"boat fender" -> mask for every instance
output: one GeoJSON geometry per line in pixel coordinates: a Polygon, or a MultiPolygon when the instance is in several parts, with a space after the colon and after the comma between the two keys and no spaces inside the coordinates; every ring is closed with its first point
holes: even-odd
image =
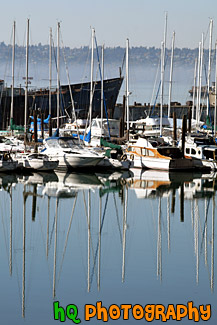
{"type": "Polygon", "coordinates": [[[121,156],[121,160],[126,161],[127,160],[127,156],[128,155],[124,154],[121,156]]]}
{"type": "Polygon", "coordinates": [[[134,158],[134,154],[131,154],[130,157],[130,158],[133,162],[134,158]]]}

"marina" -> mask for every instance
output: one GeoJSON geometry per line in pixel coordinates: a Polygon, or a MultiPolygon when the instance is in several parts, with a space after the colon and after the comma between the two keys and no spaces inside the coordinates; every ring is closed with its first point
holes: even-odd
{"type": "MultiPolygon", "coordinates": [[[[195,65],[189,69],[174,65],[179,49],[175,48],[176,34],[173,30],[170,48],[167,42],[168,13],[165,12],[163,40],[159,49],[151,48],[143,53],[157,53],[159,62],[150,60],[152,67],[145,74],[142,65],[131,65],[131,48],[136,51],[126,36],[124,54],[117,66],[113,62],[107,65],[108,57],[104,43],[99,45],[96,30],[91,24],[89,46],[79,50],[80,64],[76,69],[83,70],[84,77],[76,79],[73,68],[69,69],[67,59],[75,60],[69,47],[63,44],[62,22],[58,21],[55,30],[49,29],[49,44],[34,46],[43,49],[47,56],[46,68],[37,64],[40,58],[30,60],[31,56],[38,51],[31,44],[30,18],[26,19],[25,46],[18,48],[16,22],[13,23],[9,58],[11,69],[8,86],[6,74],[0,77],[0,239],[1,276],[0,281],[2,289],[1,304],[1,318],[4,325],[44,324],[49,325],[59,322],[74,323],[78,324],[89,321],[93,324],[103,322],[133,325],[146,322],[208,322],[214,325],[217,321],[216,232],[217,168],[217,43],[213,49],[213,18],[209,21],[207,34],[202,33],[198,47],[194,53],[195,65]],[[18,49],[26,50],[20,54],[25,65],[25,72],[21,82],[17,72],[21,67],[16,58],[18,49]],[[40,75],[40,82],[34,89],[31,85],[37,73],[30,74],[30,66],[33,62],[40,75]],[[182,82],[181,95],[176,92],[178,82],[174,78],[178,71],[182,82]],[[133,86],[132,77],[134,68],[139,81],[133,86]],[[87,54],[85,64],[82,52],[87,54]],[[209,47],[205,54],[206,42],[209,47]]],[[[122,51],[117,47],[117,59],[122,51]]],[[[137,51],[137,61],[141,59],[137,51]]],[[[181,53],[190,53],[182,49],[181,53]]]]}

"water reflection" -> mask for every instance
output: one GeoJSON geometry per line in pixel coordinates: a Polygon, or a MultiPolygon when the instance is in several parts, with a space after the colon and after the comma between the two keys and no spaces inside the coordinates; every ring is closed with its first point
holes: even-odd
{"type": "MultiPolygon", "coordinates": [[[[1,230],[5,233],[5,245],[9,259],[9,274],[11,278],[18,278],[18,283],[13,288],[15,303],[20,304],[15,288],[21,288],[21,314],[24,319],[27,311],[26,306],[27,278],[33,281],[33,276],[31,272],[31,260],[37,260],[35,266],[38,273],[41,269],[44,274],[39,276],[38,282],[34,279],[34,285],[30,285],[31,291],[38,290],[38,287],[45,285],[48,297],[52,295],[53,299],[57,299],[62,288],[66,288],[71,277],[69,274],[75,272],[75,281],[81,284],[84,273],[83,286],[88,294],[92,291],[96,282],[97,293],[101,292],[103,278],[103,293],[110,283],[104,275],[106,259],[112,263],[109,267],[113,277],[118,276],[113,270],[121,260],[120,281],[124,286],[133,286],[137,280],[133,275],[132,265],[137,253],[135,249],[135,256],[130,255],[130,246],[134,247],[134,241],[141,240],[141,248],[147,255],[151,254],[156,255],[156,264],[153,263],[159,283],[163,284],[166,275],[164,269],[168,269],[168,262],[174,267],[180,247],[176,246],[176,237],[178,243],[181,225],[188,225],[187,230],[194,244],[194,271],[195,283],[199,286],[201,280],[203,288],[206,283],[204,275],[204,269],[208,274],[210,293],[214,293],[215,255],[214,247],[215,233],[215,209],[216,175],[189,174],[133,170],[125,173],[96,173],[92,174],[78,173],[35,173],[26,175],[14,174],[0,174],[0,180],[2,201],[6,204],[2,219],[5,220],[10,214],[9,224],[5,223],[1,230]],[[152,214],[154,226],[145,235],[152,234],[154,245],[149,251],[143,246],[140,231],[132,239],[132,232],[137,221],[140,228],[149,223],[152,214]],[[67,247],[73,250],[73,257],[78,262],[78,266],[71,264],[71,253],[67,252],[67,247]],[[45,280],[53,284],[49,287],[43,278],[47,267],[49,276],[45,280]],[[141,221],[138,216],[144,214],[146,208],[148,213],[141,221]],[[110,245],[113,249],[113,257],[108,254],[110,245]],[[39,241],[37,236],[38,232],[42,233],[39,241]],[[148,208],[148,204],[152,205],[152,210],[148,208]],[[14,262],[17,274],[14,274],[14,262]],[[107,252],[103,252],[107,244],[107,252]],[[200,277],[200,269],[204,276],[200,277]]],[[[85,295],[81,293],[82,301],[86,304],[85,295]]],[[[29,310],[34,313],[32,307],[27,303],[29,310]]],[[[184,247],[187,257],[189,248],[184,247]]],[[[47,306],[52,302],[48,299],[47,306]]]]}

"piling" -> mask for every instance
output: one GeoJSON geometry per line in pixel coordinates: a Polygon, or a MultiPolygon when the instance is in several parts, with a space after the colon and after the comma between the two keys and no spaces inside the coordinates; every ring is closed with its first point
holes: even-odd
{"type": "Polygon", "coordinates": [[[191,126],[192,114],[192,110],[190,106],[188,109],[188,132],[190,135],[191,131],[191,126]]]}
{"type": "Polygon", "coordinates": [[[182,183],[180,190],[180,221],[183,222],[184,222],[184,184],[182,183]]]}
{"type": "Polygon", "coordinates": [[[35,110],[33,111],[34,127],[34,141],[35,145],[34,146],[34,151],[37,152],[37,144],[38,140],[37,133],[37,111],[35,110]]]}
{"type": "Polygon", "coordinates": [[[186,115],[183,115],[182,122],[182,156],[184,157],[185,142],[186,128],[186,115]]]}
{"type": "Polygon", "coordinates": [[[172,191],[172,196],[171,209],[171,213],[174,214],[175,210],[175,203],[176,195],[176,191],[174,188],[172,191]]]}
{"type": "Polygon", "coordinates": [[[177,137],[177,131],[176,116],[176,112],[173,112],[173,139],[174,145],[176,145],[177,137]]]}
{"type": "Polygon", "coordinates": [[[52,135],[52,120],[50,116],[49,123],[49,137],[53,136],[52,135]]]}

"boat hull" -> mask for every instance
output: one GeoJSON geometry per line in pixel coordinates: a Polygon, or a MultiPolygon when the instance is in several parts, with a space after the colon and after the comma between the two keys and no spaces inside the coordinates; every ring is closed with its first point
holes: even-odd
{"type": "Polygon", "coordinates": [[[104,157],[100,157],[90,156],[91,157],[83,156],[85,157],[79,156],[78,158],[78,156],[67,154],[63,154],[65,155],[52,155],[53,160],[54,159],[58,159],[59,161],[58,167],[55,169],[78,169],[83,168],[81,169],[87,168],[91,168],[97,166],[103,158],[104,157]]]}
{"type": "Polygon", "coordinates": [[[8,172],[16,170],[18,167],[18,162],[16,161],[0,161],[0,172],[8,172]]]}
{"type": "Polygon", "coordinates": [[[131,168],[153,169],[160,170],[192,170],[198,167],[192,159],[187,159],[183,158],[177,159],[169,159],[150,157],[146,157],[134,155],[133,160],[131,158],[131,168]]]}

